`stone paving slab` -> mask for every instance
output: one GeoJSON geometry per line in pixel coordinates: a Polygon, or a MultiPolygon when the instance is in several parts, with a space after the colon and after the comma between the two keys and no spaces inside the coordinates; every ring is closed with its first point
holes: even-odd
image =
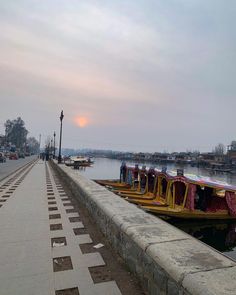
{"type": "Polygon", "coordinates": [[[66,213],[66,210],[74,208],[70,201],[61,199],[67,197],[62,186],[55,183],[52,173],[48,165],[39,160],[34,166],[28,168],[12,180],[9,180],[9,186],[5,188],[5,182],[0,183],[4,187],[0,193],[0,198],[4,195],[6,191],[12,191],[12,194],[6,200],[0,208],[0,295],[55,295],[55,291],[78,287],[80,295],[101,294],[121,294],[115,282],[113,281],[106,283],[95,284],[92,279],[89,271],[89,267],[103,266],[105,263],[99,252],[83,254],[79,246],[81,244],[93,242],[88,234],[75,235],[73,228],[84,228],[83,222],[76,220],[79,216],[77,212],[66,213]],[[59,264],[63,257],[69,257],[72,263],[72,270],[69,265],[62,266],[66,268],[54,269],[56,261],[59,264]],[[61,237],[65,238],[67,245],[62,246],[52,247],[52,238],[59,238],[61,237]],[[18,182],[22,178],[22,183],[13,190],[13,186],[18,182]],[[62,224],[62,229],[58,230],[58,224],[62,224]],[[60,214],[58,218],[53,218],[56,214],[60,214]],[[57,209],[51,211],[50,208],[57,209]]]}
{"type": "Polygon", "coordinates": [[[155,259],[162,268],[166,270],[171,277],[177,281],[181,281],[185,275],[192,272],[207,271],[218,268],[223,268],[232,266],[236,266],[236,263],[222,255],[216,251],[200,242],[196,240],[190,239],[185,240],[173,241],[151,245],[147,248],[147,254],[155,259]]]}
{"type": "Polygon", "coordinates": [[[2,281],[0,286],[1,294],[6,295],[10,295],[14,294],[21,295],[55,295],[54,288],[53,276],[52,274],[44,273],[46,274],[41,274],[25,276],[18,277],[14,278],[6,279],[2,281]]]}
{"type": "Polygon", "coordinates": [[[236,281],[236,267],[231,267],[226,269],[217,269],[206,272],[200,272],[188,275],[184,278],[183,285],[186,288],[191,292],[201,295],[236,295],[236,289],[232,285],[232,281],[236,281]],[[216,276],[219,280],[214,280],[216,276]]]}
{"type": "Polygon", "coordinates": [[[173,241],[190,239],[192,238],[188,235],[177,229],[170,225],[166,224],[161,220],[157,220],[160,221],[153,224],[135,226],[131,226],[126,229],[126,234],[131,237],[134,241],[135,242],[139,244],[143,250],[146,250],[149,246],[153,244],[173,241]]]}

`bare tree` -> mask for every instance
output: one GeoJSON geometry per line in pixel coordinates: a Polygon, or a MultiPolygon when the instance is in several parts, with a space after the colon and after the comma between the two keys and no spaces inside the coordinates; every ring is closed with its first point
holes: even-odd
{"type": "Polygon", "coordinates": [[[36,137],[29,137],[27,140],[27,144],[29,148],[30,153],[31,153],[35,154],[39,152],[39,142],[34,138],[36,137]]]}
{"type": "Polygon", "coordinates": [[[225,153],[225,148],[224,144],[220,143],[214,148],[213,152],[218,155],[224,155],[225,153]]]}

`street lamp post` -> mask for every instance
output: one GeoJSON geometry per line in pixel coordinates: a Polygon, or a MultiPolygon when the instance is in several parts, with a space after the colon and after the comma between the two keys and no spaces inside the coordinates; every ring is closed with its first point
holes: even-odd
{"type": "Polygon", "coordinates": [[[53,139],[51,139],[51,143],[50,152],[50,160],[52,158],[53,152],[53,139]]]}
{"type": "Polygon", "coordinates": [[[55,137],[56,135],[55,130],[53,135],[54,137],[54,146],[53,159],[55,159],[55,137]]]}
{"type": "Polygon", "coordinates": [[[64,117],[63,113],[63,109],[61,112],[60,119],[61,124],[60,125],[60,135],[59,148],[58,163],[59,164],[61,164],[62,159],[61,154],[61,147],[62,133],[62,121],[64,117]]]}

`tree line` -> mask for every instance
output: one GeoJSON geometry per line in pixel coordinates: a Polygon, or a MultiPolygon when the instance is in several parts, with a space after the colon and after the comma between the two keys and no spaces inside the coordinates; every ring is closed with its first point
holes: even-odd
{"type": "Polygon", "coordinates": [[[18,118],[11,120],[10,119],[6,120],[5,125],[4,123],[5,129],[5,145],[6,147],[10,147],[14,146],[17,150],[25,152],[36,153],[39,151],[39,142],[34,138],[36,137],[32,137],[26,138],[29,133],[25,126],[25,122],[20,118],[22,117],[18,117],[18,118]]]}

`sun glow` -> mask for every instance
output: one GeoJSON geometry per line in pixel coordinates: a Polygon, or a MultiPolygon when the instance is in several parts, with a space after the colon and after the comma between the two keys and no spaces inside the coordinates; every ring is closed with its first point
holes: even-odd
{"type": "Polygon", "coordinates": [[[87,127],[86,126],[90,123],[89,122],[88,118],[87,118],[83,116],[79,116],[74,119],[75,124],[81,128],[87,127]]]}

